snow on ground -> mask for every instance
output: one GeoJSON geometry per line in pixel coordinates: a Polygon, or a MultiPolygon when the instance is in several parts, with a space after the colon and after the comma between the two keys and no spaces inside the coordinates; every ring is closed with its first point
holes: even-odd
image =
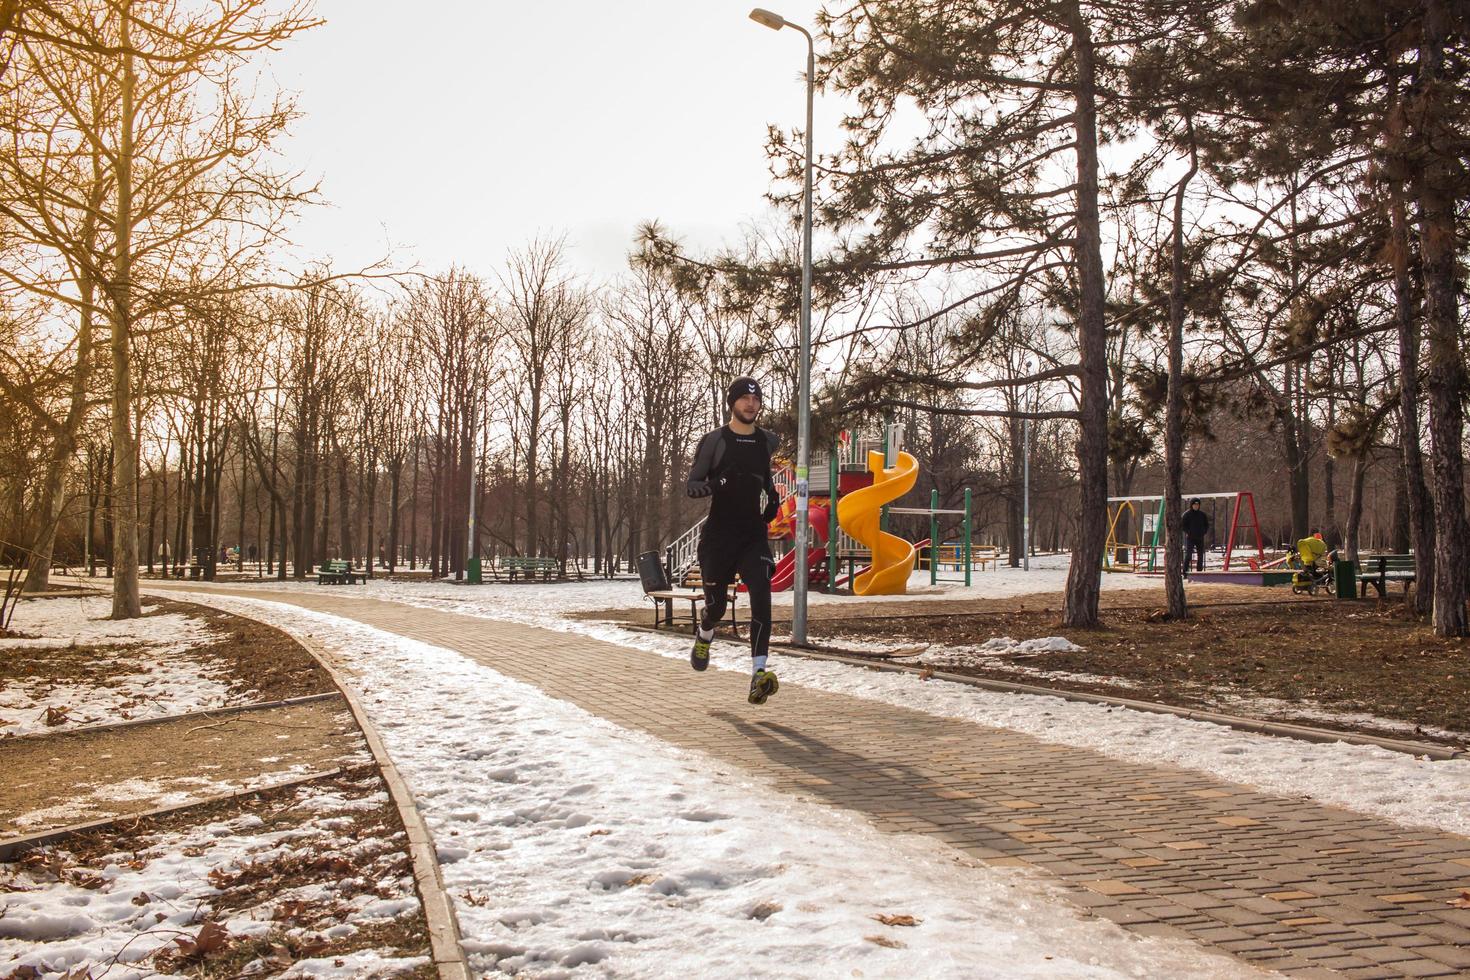
{"type": "MultiPolygon", "coordinates": [[[[953,646],[934,644],[908,654],[890,657],[891,662],[910,663],[921,661],[926,666],[942,669],[954,667],[999,667],[1043,681],[1055,681],[1110,685],[1119,689],[1136,686],[1132,681],[1119,677],[1047,669],[1026,663],[1027,659],[1052,651],[1070,652],[1083,650],[1064,637],[1044,637],[1019,641],[1005,636],[992,638],[977,646],[953,646]]],[[[835,639],[834,646],[857,650],[862,638],[841,636],[835,639]]]]}
{"type": "MultiPolygon", "coordinates": [[[[1286,796],[1301,796],[1412,826],[1425,826],[1470,835],[1470,760],[1431,761],[1376,747],[1342,743],[1320,744],[1243,732],[1205,722],[1050,697],[994,692],[940,680],[919,681],[913,674],[883,672],[820,661],[781,657],[777,654],[771,661],[782,680],[990,726],[1023,732],[1048,742],[1089,749],[1129,762],[1176,765],[1286,796]]],[[[638,633],[603,624],[567,621],[564,628],[681,660],[688,657],[688,640],[638,633]]],[[[748,648],[734,642],[717,643],[711,659],[714,666],[748,672],[748,648]]]]}
{"type": "Polygon", "coordinates": [[[192,648],[212,642],[215,634],[204,620],[176,613],[148,615],[138,620],[110,621],[111,601],[107,596],[86,595],[22,599],[9,626],[15,636],[0,638],[0,658],[65,658],[69,649],[82,646],[98,648],[73,680],[55,680],[43,673],[29,678],[0,680],[0,735],[18,735],[65,730],[86,725],[172,715],[249,700],[232,694],[228,680],[220,671],[188,655],[192,648]]]}
{"type": "MultiPolygon", "coordinates": [[[[771,663],[783,680],[991,726],[1022,731],[1049,742],[1087,748],[1125,761],[1179,766],[1287,796],[1300,796],[1401,823],[1470,835],[1470,760],[1430,761],[1372,746],[1314,743],[1242,732],[1205,722],[1047,697],[990,692],[964,685],[780,655],[778,650],[771,663]]],[[[567,618],[574,611],[630,607],[643,598],[637,581],[460,586],[447,583],[372,583],[353,593],[586,635],[681,660],[688,656],[688,641],[677,636],[640,633],[609,624],[567,618]]],[[[741,643],[716,641],[713,665],[748,672],[748,651],[741,643]]],[[[1060,593],[1066,574],[1064,567],[1036,568],[1030,574],[1060,593]]],[[[987,597],[997,594],[984,586],[956,590],[964,597],[987,597]]],[[[1103,576],[1105,588],[1137,576],[1103,576]]]]}
{"type": "Polygon", "coordinates": [[[431,827],[474,969],[519,976],[619,975],[785,977],[796,975],[1078,977],[1159,976],[1257,976],[1253,970],[1185,943],[1132,937],[1101,919],[1083,919],[1040,878],[974,864],[928,838],[880,834],[858,816],[780,795],[705,757],[623,729],[454,653],[334,617],[258,600],[212,597],[208,601],[320,639],[343,665],[431,827]],[[876,915],[912,915],[915,927],[881,925],[876,915]]]}
{"type": "MultiPolygon", "coordinates": [[[[130,980],[159,975],[146,959],[180,937],[198,937],[204,917],[212,917],[233,936],[257,937],[289,924],[274,917],[282,906],[298,900],[336,899],[344,914],[333,934],[346,935],[419,908],[411,876],[383,877],[376,882],[378,894],[336,895],[348,880],[306,894],[298,890],[278,891],[262,904],[223,913],[210,904],[219,891],[209,876],[295,853],[353,853],[359,844],[349,836],[353,811],[387,801],[382,791],[353,800],[331,789],[311,786],[298,790],[294,806],[313,815],[285,831],[263,832],[261,818],[252,813],[182,831],[143,836],[127,849],[96,863],[97,870],[70,868],[55,874],[66,862],[48,868],[46,860],[9,866],[0,884],[0,975],[22,976],[21,968],[30,967],[43,976],[105,976],[110,980],[130,980]]],[[[298,961],[287,975],[344,976],[385,976],[421,965],[426,958],[392,959],[382,951],[366,950],[354,955],[350,972],[330,959],[298,961]]],[[[290,929],[292,935],[305,936],[313,931],[303,926],[290,929]]]]}

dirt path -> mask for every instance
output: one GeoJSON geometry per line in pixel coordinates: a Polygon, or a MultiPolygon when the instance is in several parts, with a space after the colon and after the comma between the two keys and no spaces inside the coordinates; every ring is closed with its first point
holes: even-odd
{"type": "Polygon", "coordinates": [[[198,715],[178,720],[85,733],[63,733],[0,741],[0,771],[8,775],[0,784],[0,836],[28,834],[87,821],[122,815],[282,781],[343,766],[372,762],[372,757],[345,703],[339,697],[318,702],[211,717],[198,715]]]}

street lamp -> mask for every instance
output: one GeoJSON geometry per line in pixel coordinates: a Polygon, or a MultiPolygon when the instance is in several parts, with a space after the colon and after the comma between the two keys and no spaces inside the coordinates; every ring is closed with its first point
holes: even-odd
{"type": "Polygon", "coordinates": [[[796,571],[793,594],[792,639],[796,645],[806,645],[808,585],[809,500],[811,321],[813,158],[814,44],[811,34],[805,29],[768,10],[756,7],[748,14],[752,20],[775,31],[789,26],[803,35],[807,43],[805,155],[802,235],[803,243],[799,330],[799,370],[795,545],[797,552],[796,571]]]}
{"type": "MultiPolygon", "coordinates": [[[[1029,451],[1031,419],[1028,414],[1023,420],[1023,571],[1029,571],[1030,529],[1029,502],[1029,451]]],[[[1025,369],[1028,375],[1032,373],[1032,362],[1028,359],[1025,363],[1025,369]]]]}

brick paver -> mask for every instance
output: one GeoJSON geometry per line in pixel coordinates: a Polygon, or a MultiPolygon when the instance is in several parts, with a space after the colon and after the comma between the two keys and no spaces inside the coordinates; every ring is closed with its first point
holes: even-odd
{"type": "Polygon", "coordinates": [[[746,675],[715,670],[699,676],[677,661],[574,635],[346,595],[251,590],[227,593],[275,600],[354,619],[394,633],[455,650],[622,726],[710,755],[767,778],[775,789],[863,813],[881,830],[928,834],[961,851],[1001,866],[1033,867],[1054,876],[1080,908],[1144,935],[1185,935],[1257,965],[1302,976],[1421,977],[1470,975],[1470,911],[1449,904],[1470,884],[1470,839],[1396,824],[1303,800],[1280,797],[1171,766],[1125,763],[1094,752],[1044,743],[1024,734],[789,684],[763,709],[745,703],[746,675]],[[638,693],[614,679],[634,671],[638,693]]]}

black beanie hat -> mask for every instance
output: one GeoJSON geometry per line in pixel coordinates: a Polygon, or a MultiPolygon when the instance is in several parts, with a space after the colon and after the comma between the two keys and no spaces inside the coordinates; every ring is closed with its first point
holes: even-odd
{"type": "Polygon", "coordinates": [[[1190,505],[1201,504],[1200,498],[1194,498],[1190,500],[1190,505]]]}
{"type": "Polygon", "coordinates": [[[742,397],[748,394],[752,394],[763,401],[763,394],[758,381],[748,376],[743,376],[734,380],[728,390],[726,401],[727,406],[731,406],[742,397]]]}

